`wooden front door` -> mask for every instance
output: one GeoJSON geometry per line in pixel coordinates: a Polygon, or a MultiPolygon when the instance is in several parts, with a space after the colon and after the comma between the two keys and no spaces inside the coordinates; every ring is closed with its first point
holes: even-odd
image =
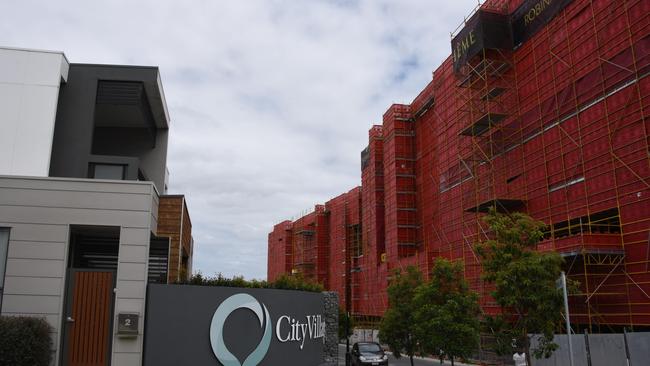
{"type": "Polygon", "coordinates": [[[114,272],[85,270],[71,270],[70,275],[68,304],[66,317],[65,321],[67,325],[66,334],[66,348],[64,356],[64,366],[105,366],[110,364],[110,355],[113,296],[114,278],[114,272]]]}

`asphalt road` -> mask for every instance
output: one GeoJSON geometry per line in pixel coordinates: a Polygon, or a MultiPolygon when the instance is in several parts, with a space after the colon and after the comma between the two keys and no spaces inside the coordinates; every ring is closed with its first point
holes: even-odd
{"type": "MultiPolygon", "coordinates": [[[[394,358],[392,355],[389,355],[389,366],[410,366],[410,360],[405,357],[400,358],[399,360],[394,358]]],[[[441,365],[438,360],[414,358],[414,365],[418,366],[441,365]]],[[[345,366],[345,352],[346,348],[345,345],[339,345],[339,366],[345,366]]],[[[461,366],[465,365],[459,362],[455,362],[455,365],[461,366]]],[[[450,361],[446,361],[443,365],[451,365],[450,361]]]]}

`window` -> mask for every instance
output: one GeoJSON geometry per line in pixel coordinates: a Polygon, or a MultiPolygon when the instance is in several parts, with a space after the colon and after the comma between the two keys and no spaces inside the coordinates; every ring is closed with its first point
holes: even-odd
{"type": "Polygon", "coordinates": [[[9,229],[0,228],[0,307],[1,309],[3,294],[6,263],[8,249],[9,237],[9,229]]]}
{"type": "Polygon", "coordinates": [[[360,345],[359,343],[359,348],[362,353],[370,352],[371,353],[377,353],[382,351],[382,350],[378,344],[372,343],[361,343],[360,345]]]}
{"type": "Polygon", "coordinates": [[[587,234],[621,234],[621,228],[619,212],[617,208],[613,208],[586,216],[575,218],[565,221],[553,223],[544,232],[544,238],[549,239],[552,237],[556,239],[571,236],[578,235],[582,233],[587,234]]]}
{"type": "Polygon", "coordinates": [[[95,179],[123,180],[125,179],[125,165],[107,164],[91,163],[89,169],[89,177],[95,179]]]}
{"type": "Polygon", "coordinates": [[[577,177],[549,186],[549,190],[548,188],[549,193],[552,192],[562,189],[581,182],[584,182],[585,180],[584,176],[579,176],[581,177],[577,177]]]}

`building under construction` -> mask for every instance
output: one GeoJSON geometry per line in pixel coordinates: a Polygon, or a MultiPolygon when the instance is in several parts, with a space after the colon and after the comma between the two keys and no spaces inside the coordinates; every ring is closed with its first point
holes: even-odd
{"type": "Polygon", "coordinates": [[[559,252],[565,259],[565,272],[581,284],[580,292],[571,297],[572,321],[579,327],[598,331],[619,330],[624,326],[640,329],[650,326],[650,119],[650,0],[496,0],[480,5],[451,36],[451,54],[433,74],[432,80],[409,105],[390,105],[381,124],[369,129],[369,144],[361,153],[361,187],[340,196],[294,222],[286,221],[277,225],[269,236],[269,280],[282,273],[301,273],[340,293],[343,306],[357,316],[381,316],[387,307],[386,289],[390,271],[413,264],[428,274],[436,256],[464,262],[466,279],[481,296],[482,310],[491,314],[499,310],[480,277],[481,265],[473,245],[489,237],[482,216],[492,207],[503,212],[522,211],[547,224],[546,236],[538,250],[559,252]]]}

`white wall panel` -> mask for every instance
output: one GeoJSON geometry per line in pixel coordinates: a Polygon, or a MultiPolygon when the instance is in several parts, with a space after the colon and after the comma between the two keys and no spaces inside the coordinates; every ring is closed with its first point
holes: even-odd
{"type": "Polygon", "coordinates": [[[60,84],[67,76],[69,65],[63,53],[53,52],[4,48],[0,48],[0,175],[48,176],[54,128],[60,84]]]}

